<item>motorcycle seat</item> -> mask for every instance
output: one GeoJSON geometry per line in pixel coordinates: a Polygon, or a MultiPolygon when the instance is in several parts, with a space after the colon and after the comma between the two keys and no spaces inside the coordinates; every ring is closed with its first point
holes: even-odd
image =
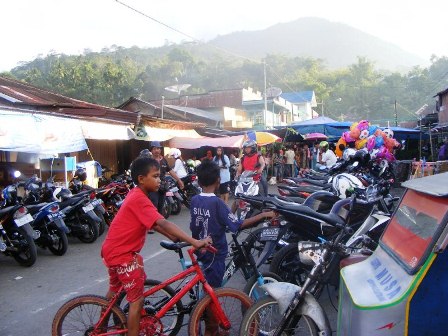
{"type": "Polygon", "coordinates": [[[0,209],[0,216],[2,216],[10,212],[15,206],[10,206],[0,209]]]}
{"type": "Polygon", "coordinates": [[[71,198],[70,198],[59,203],[61,209],[62,209],[68,206],[76,204],[82,200],[84,198],[76,197],[78,198],[73,197],[71,198]]]}
{"type": "Polygon", "coordinates": [[[345,205],[349,204],[350,199],[344,199],[339,201],[334,204],[329,214],[325,214],[321,213],[314,210],[305,205],[299,204],[292,202],[284,201],[275,197],[272,202],[276,207],[275,211],[282,211],[294,212],[301,215],[313,218],[320,220],[331,225],[338,226],[345,224],[345,220],[340,216],[338,214],[345,205]]]}
{"type": "Polygon", "coordinates": [[[29,213],[33,215],[34,214],[38,212],[43,207],[49,203],[44,202],[44,203],[35,204],[31,205],[26,205],[27,210],[28,208],[29,213]]]}

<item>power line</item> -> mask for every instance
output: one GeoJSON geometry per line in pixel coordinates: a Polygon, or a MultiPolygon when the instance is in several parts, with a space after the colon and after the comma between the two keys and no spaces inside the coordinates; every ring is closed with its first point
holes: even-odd
{"type": "MultiPolygon", "coordinates": [[[[133,11],[140,15],[141,15],[159,24],[196,42],[203,43],[199,39],[186,33],[159,20],[133,7],[119,0],[115,0],[116,2],[133,11]]],[[[256,64],[263,64],[263,62],[238,54],[217,46],[209,42],[208,44],[214,48],[218,50],[226,53],[235,57],[246,60],[252,62],[256,64]]],[[[273,74],[278,78],[281,83],[287,87],[290,91],[294,93],[299,94],[296,90],[292,89],[274,70],[269,64],[266,64],[270,69],[273,74]]]]}

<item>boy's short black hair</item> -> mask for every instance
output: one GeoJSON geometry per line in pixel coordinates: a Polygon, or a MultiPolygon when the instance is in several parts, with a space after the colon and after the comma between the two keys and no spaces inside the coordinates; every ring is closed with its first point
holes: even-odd
{"type": "Polygon", "coordinates": [[[152,167],[156,168],[157,170],[161,168],[158,161],[152,158],[148,157],[140,156],[142,157],[137,157],[131,164],[130,169],[131,173],[131,177],[133,181],[137,186],[138,182],[138,176],[141,175],[147,175],[149,171],[150,171],[152,167]]]}
{"type": "Polygon", "coordinates": [[[200,186],[205,187],[207,187],[213,185],[219,179],[220,175],[220,169],[218,165],[214,162],[210,160],[206,159],[205,158],[200,165],[196,167],[198,180],[200,186]]]}

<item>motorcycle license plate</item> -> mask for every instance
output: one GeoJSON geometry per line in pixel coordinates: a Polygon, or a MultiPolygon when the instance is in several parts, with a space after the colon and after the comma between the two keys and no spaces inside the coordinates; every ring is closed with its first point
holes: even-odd
{"type": "Polygon", "coordinates": [[[269,241],[276,240],[278,236],[280,228],[265,228],[261,233],[260,237],[260,241],[269,241]]]}
{"type": "Polygon", "coordinates": [[[95,199],[91,201],[92,206],[95,207],[103,202],[102,201],[101,199],[95,199]]]}
{"type": "Polygon", "coordinates": [[[169,190],[174,193],[175,192],[179,191],[179,188],[178,187],[174,187],[169,190]]]}
{"type": "Polygon", "coordinates": [[[88,205],[82,208],[85,213],[86,213],[93,210],[94,208],[95,207],[91,204],[88,204],[88,205]]]}
{"type": "Polygon", "coordinates": [[[50,222],[52,222],[56,219],[58,218],[62,218],[62,214],[59,212],[56,213],[48,214],[47,217],[48,218],[50,222]]]}
{"type": "Polygon", "coordinates": [[[20,227],[28,223],[33,221],[33,217],[29,214],[26,215],[18,219],[15,219],[14,221],[18,227],[20,227]]]}
{"type": "Polygon", "coordinates": [[[168,191],[167,193],[166,191],[166,196],[171,197],[175,196],[174,195],[174,193],[170,191],[168,191]]]}

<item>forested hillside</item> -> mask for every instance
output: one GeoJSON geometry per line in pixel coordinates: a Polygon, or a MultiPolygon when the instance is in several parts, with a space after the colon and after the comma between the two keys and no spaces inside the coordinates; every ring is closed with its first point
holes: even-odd
{"type": "MultiPolygon", "coordinates": [[[[215,90],[231,89],[251,86],[261,91],[264,86],[263,63],[230,56],[208,45],[183,44],[148,49],[112,47],[96,53],[88,51],[79,56],[53,55],[37,59],[3,74],[58,93],[82,100],[109,106],[117,106],[132,96],[147,100],[160,99],[162,95],[168,98],[176,94],[165,91],[165,87],[178,83],[188,83],[192,86],[182,94],[190,95],[215,90]]],[[[394,121],[394,104],[396,100],[399,120],[416,120],[414,112],[424,104],[434,105],[434,94],[448,87],[448,57],[433,58],[428,68],[415,67],[406,74],[381,71],[368,59],[360,56],[354,64],[338,70],[330,70],[324,66],[322,60],[298,57],[287,57],[279,53],[266,56],[268,86],[280,87],[284,92],[314,90],[319,103],[323,101],[325,115],[338,119],[357,120],[364,118],[374,121],[394,121]]],[[[316,109],[321,111],[322,103],[316,109]]]]}

